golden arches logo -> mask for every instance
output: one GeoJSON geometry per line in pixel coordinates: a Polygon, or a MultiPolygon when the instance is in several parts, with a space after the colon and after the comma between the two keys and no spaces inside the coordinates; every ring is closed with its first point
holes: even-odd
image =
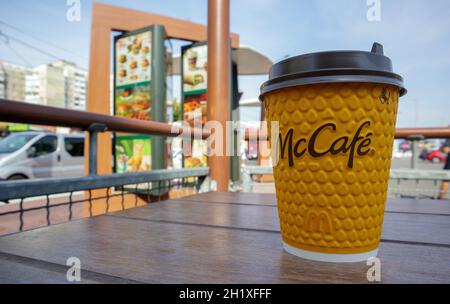
{"type": "Polygon", "coordinates": [[[312,233],[319,233],[323,235],[327,235],[332,234],[334,229],[333,228],[331,217],[329,215],[326,211],[316,211],[313,210],[309,211],[306,217],[305,226],[305,231],[312,233]]]}

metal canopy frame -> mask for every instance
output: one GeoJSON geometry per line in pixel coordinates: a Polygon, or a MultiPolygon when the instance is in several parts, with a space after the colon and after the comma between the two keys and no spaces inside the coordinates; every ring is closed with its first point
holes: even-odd
{"type": "MultiPolygon", "coordinates": [[[[111,34],[113,31],[126,32],[131,31],[154,24],[159,24],[165,27],[166,33],[168,39],[172,38],[190,41],[203,41],[208,40],[208,26],[171,17],[145,12],[102,3],[94,2],[93,8],[90,43],[90,55],[87,111],[92,112],[110,115],[110,83],[111,61],[111,34]]],[[[106,132],[98,135],[98,155],[103,155],[97,159],[99,174],[112,174],[112,144],[110,132],[106,132]]],[[[229,38],[232,48],[239,48],[239,35],[227,32],[227,41],[229,38]]],[[[210,167],[212,175],[223,169],[215,164],[210,167]]],[[[89,159],[86,158],[86,174],[88,170],[89,159]]],[[[103,204],[97,204],[99,210],[104,210],[103,204]]],[[[89,145],[85,144],[86,156],[89,150],[89,145]]],[[[221,98],[220,102],[224,102],[221,98]]]]}
{"type": "MultiPolygon", "coordinates": [[[[94,2],[91,30],[88,96],[87,111],[104,114],[110,114],[110,83],[111,61],[111,34],[113,31],[126,32],[131,31],[154,24],[164,25],[168,39],[172,38],[195,42],[208,40],[207,26],[189,21],[121,7],[97,2],[94,2]]],[[[112,144],[109,132],[99,134],[99,155],[105,156],[98,159],[98,169],[100,174],[110,174],[112,171],[112,144]]],[[[239,48],[239,36],[234,33],[230,33],[231,48],[239,48]]],[[[86,174],[89,161],[90,160],[86,159],[86,174]]],[[[86,145],[86,156],[88,153],[89,146],[86,145]]]]}

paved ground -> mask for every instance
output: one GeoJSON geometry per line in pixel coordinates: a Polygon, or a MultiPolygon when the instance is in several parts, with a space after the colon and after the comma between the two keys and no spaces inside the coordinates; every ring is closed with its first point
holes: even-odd
{"type": "MultiPolygon", "coordinates": [[[[33,211],[24,212],[23,217],[23,230],[29,230],[47,225],[47,210],[45,209],[37,209],[33,211]]],[[[20,213],[13,213],[8,215],[3,215],[0,219],[0,235],[18,232],[20,228],[20,213]]],[[[48,219],[52,225],[67,222],[69,219],[69,206],[60,206],[51,208],[48,219]]],[[[45,207],[47,203],[47,201],[45,197],[28,198],[24,200],[24,209],[38,208],[45,207]]],[[[18,200],[13,200],[9,205],[1,204],[0,207],[0,213],[14,212],[20,209],[20,205],[18,200]]],[[[67,203],[69,200],[69,194],[60,194],[51,196],[49,202],[50,206],[58,204],[67,203]]],[[[83,203],[77,203],[72,206],[72,219],[74,220],[82,218],[83,203]]],[[[72,197],[72,201],[80,201],[84,199],[84,196],[83,192],[75,192],[72,197]]]]}

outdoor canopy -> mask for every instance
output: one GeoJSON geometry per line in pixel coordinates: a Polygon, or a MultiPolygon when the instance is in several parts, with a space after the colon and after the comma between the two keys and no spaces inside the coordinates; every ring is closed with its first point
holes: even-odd
{"type": "MultiPolygon", "coordinates": [[[[267,75],[269,72],[272,65],[272,61],[264,55],[258,51],[250,47],[246,46],[241,46],[240,48],[232,50],[232,60],[237,64],[238,68],[238,75],[267,75]]],[[[180,55],[175,55],[172,60],[172,67],[168,69],[168,75],[180,75],[181,70],[180,63],[180,55]]]]}

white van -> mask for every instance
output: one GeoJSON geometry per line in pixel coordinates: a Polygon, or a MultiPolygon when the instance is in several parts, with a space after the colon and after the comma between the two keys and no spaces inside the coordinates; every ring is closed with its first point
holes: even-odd
{"type": "Polygon", "coordinates": [[[84,135],[72,134],[61,134],[41,132],[24,132],[20,133],[14,133],[5,138],[0,141],[0,180],[17,180],[22,179],[45,178],[79,177],[84,175],[84,135]]]}

